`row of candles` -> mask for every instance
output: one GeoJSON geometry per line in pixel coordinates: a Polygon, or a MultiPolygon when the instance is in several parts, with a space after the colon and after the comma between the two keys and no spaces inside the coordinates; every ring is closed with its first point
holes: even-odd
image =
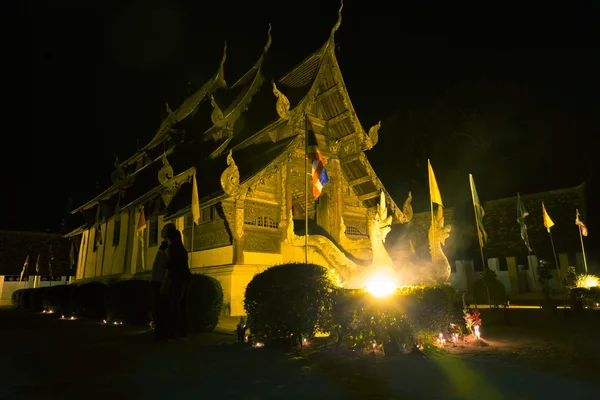
{"type": "MultiPolygon", "coordinates": [[[[438,340],[437,338],[437,343],[441,345],[445,345],[447,342],[455,344],[458,343],[459,336],[458,333],[452,333],[447,340],[443,333],[439,333],[438,340]]],[[[478,340],[480,339],[481,335],[479,326],[475,326],[473,330],[473,332],[477,339],[478,340]]]]}

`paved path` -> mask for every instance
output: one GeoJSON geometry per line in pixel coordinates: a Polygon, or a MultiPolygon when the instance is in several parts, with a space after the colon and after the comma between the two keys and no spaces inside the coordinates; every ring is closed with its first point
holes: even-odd
{"type": "Polygon", "coordinates": [[[140,328],[125,326],[105,326],[93,321],[60,321],[51,316],[27,314],[14,310],[0,308],[0,398],[15,399],[205,399],[359,399],[566,399],[596,399],[598,387],[531,370],[524,367],[486,360],[470,360],[448,356],[430,360],[407,356],[397,358],[369,357],[351,361],[342,357],[317,354],[295,358],[273,351],[245,348],[234,344],[234,335],[219,332],[193,336],[187,344],[152,345],[150,335],[140,328]]]}

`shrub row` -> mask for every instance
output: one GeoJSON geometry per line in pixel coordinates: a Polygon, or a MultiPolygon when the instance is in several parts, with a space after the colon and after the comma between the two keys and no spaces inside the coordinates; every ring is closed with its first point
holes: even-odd
{"type": "Polygon", "coordinates": [[[389,352],[404,346],[410,346],[418,342],[431,342],[440,332],[448,333],[451,323],[462,324],[462,318],[454,320],[454,316],[462,316],[460,302],[455,289],[445,285],[430,287],[426,286],[399,288],[396,293],[382,299],[375,298],[362,290],[339,289],[334,285],[327,270],[320,266],[309,264],[287,264],[271,268],[255,276],[246,289],[245,308],[248,314],[248,325],[255,340],[271,345],[283,344],[290,346],[301,344],[303,338],[310,338],[320,331],[329,332],[336,338],[338,346],[344,343],[353,348],[369,348],[375,343],[384,345],[389,352]]]}
{"type": "MultiPolygon", "coordinates": [[[[154,296],[152,282],[143,280],[123,280],[108,285],[97,282],[91,282],[78,285],[74,284],[32,289],[21,289],[12,293],[12,303],[15,307],[40,313],[43,309],[50,310],[59,315],[106,319],[108,322],[118,321],[134,324],[148,324],[152,319],[154,296]]],[[[214,330],[218,322],[223,303],[223,292],[220,283],[215,279],[205,275],[192,275],[188,309],[190,331],[210,331],[214,330]]]]}

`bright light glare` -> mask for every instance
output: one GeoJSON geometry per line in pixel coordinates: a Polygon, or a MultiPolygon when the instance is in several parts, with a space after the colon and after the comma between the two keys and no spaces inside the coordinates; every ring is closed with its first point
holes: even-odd
{"type": "Polygon", "coordinates": [[[367,283],[366,288],[369,293],[376,297],[384,297],[389,295],[395,292],[396,286],[391,279],[385,276],[379,275],[374,277],[367,283]]]}
{"type": "Polygon", "coordinates": [[[589,288],[596,287],[600,286],[600,280],[597,276],[593,275],[580,275],[577,279],[576,283],[576,287],[583,288],[589,288]]]}

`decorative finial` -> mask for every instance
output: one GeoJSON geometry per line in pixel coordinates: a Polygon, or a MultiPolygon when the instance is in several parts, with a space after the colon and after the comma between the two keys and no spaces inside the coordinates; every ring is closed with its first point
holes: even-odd
{"type": "Polygon", "coordinates": [[[158,180],[160,184],[164,186],[168,186],[170,180],[174,177],[174,173],[173,169],[169,163],[167,158],[166,153],[163,153],[162,159],[162,163],[163,165],[159,171],[158,174],[158,180]]]}
{"type": "Polygon", "coordinates": [[[264,53],[266,53],[270,47],[272,42],[271,31],[272,28],[270,22],[269,24],[268,34],[268,38],[267,42],[264,47],[264,53]]]}
{"type": "Polygon", "coordinates": [[[211,104],[213,108],[213,112],[211,114],[211,120],[215,126],[221,126],[224,120],[224,115],[223,113],[216,102],[213,95],[210,96],[211,102],[211,104]]]}
{"type": "Polygon", "coordinates": [[[338,19],[336,23],[332,29],[331,34],[332,39],[335,33],[339,28],[341,24],[342,18],[343,0],[341,0],[341,4],[339,9],[338,12],[338,19]]]}
{"type": "Polygon", "coordinates": [[[290,107],[290,102],[284,94],[279,91],[274,81],[273,80],[272,86],[273,84],[273,94],[277,97],[276,110],[279,116],[283,119],[288,119],[289,115],[288,114],[290,107]]]}
{"type": "Polygon", "coordinates": [[[365,150],[369,150],[371,149],[377,144],[378,140],[378,132],[381,126],[381,121],[378,122],[378,123],[370,128],[367,135],[364,135],[363,138],[362,149],[365,150]]]}
{"type": "Polygon", "coordinates": [[[227,157],[227,168],[223,172],[221,176],[221,185],[225,193],[234,196],[238,194],[240,190],[239,183],[240,185],[240,177],[238,168],[233,159],[231,149],[227,157]]]}
{"type": "Polygon", "coordinates": [[[219,77],[220,83],[223,87],[227,86],[224,75],[224,66],[227,56],[227,41],[225,41],[224,46],[223,54],[218,73],[219,77]]]}

